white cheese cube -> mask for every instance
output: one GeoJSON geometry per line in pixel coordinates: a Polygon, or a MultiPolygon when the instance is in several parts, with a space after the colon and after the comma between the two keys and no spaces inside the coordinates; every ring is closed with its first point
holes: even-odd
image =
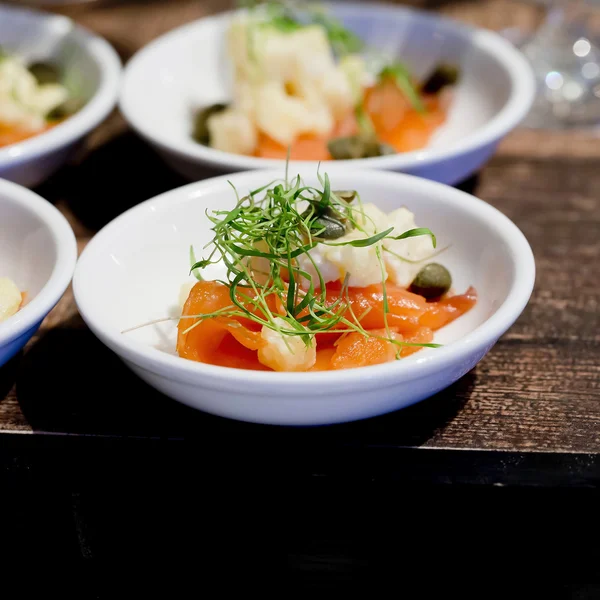
{"type": "MultiPolygon", "coordinates": [[[[384,250],[383,255],[390,280],[401,287],[408,287],[422,267],[424,263],[416,262],[425,260],[434,253],[433,243],[430,236],[420,236],[399,240],[385,240],[384,245],[390,252],[384,250]]],[[[416,228],[414,214],[404,207],[394,211],[388,215],[389,226],[394,226],[394,231],[389,235],[398,236],[408,230],[416,228]]]]}
{"type": "Polygon", "coordinates": [[[257,132],[254,125],[248,116],[239,110],[232,109],[228,109],[213,115],[208,119],[207,123],[212,147],[222,151],[240,154],[252,154],[256,146],[257,140],[257,132]]]}
{"type": "MultiPolygon", "coordinates": [[[[387,278],[384,264],[383,275],[380,261],[377,255],[377,248],[381,244],[375,244],[365,247],[354,247],[349,245],[335,246],[328,246],[323,243],[321,250],[328,261],[337,267],[340,271],[340,279],[343,280],[349,273],[349,287],[364,287],[381,282],[387,278]]],[[[336,243],[366,238],[364,234],[356,230],[334,241],[336,243]]]]}
{"type": "Polygon", "coordinates": [[[20,291],[16,285],[11,279],[4,277],[0,278],[0,322],[15,314],[19,310],[22,300],[22,296],[20,291]]]}
{"type": "MultiPolygon", "coordinates": [[[[276,371],[307,371],[316,363],[316,344],[312,335],[309,346],[300,336],[285,335],[285,340],[283,334],[263,326],[261,333],[261,337],[266,344],[258,350],[258,358],[261,363],[276,371]]],[[[290,330],[290,325],[280,318],[276,318],[275,323],[283,330],[290,330]]]]}

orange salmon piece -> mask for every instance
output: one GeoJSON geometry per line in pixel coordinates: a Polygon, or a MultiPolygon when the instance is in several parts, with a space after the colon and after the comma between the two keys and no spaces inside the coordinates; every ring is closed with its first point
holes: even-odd
{"type": "Polygon", "coordinates": [[[367,90],[365,97],[365,107],[380,139],[394,147],[399,152],[406,152],[415,150],[426,146],[435,129],[445,121],[446,116],[436,97],[421,98],[427,111],[421,114],[411,106],[407,98],[391,78],[386,78],[379,84],[367,90]]]}
{"type": "MultiPolygon", "coordinates": [[[[331,160],[331,156],[327,148],[328,137],[318,137],[305,135],[300,137],[290,145],[290,160],[314,160],[318,161],[331,160]]],[[[265,134],[260,133],[257,145],[255,151],[255,156],[263,158],[280,159],[286,159],[287,155],[287,147],[280,144],[265,134]]]]}
{"type": "MultiPolygon", "coordinates": [[[[404,338],[404,341],[408,343],[415,343],[419,344],[432,343],[434,335],[432,330],[426,327],[422,327],[413,334],[404,338]]],[[[416,346],[404,346],[401,351],[401,357],[405,357],[415,353],[423,348],[416,346]]]]}
{"type": "MultiPolygon", "coordinates": [[[[367,366],[385,363],[395,359],[399,348],[391,342],[373,337],[367,337],[360,333],[353,332],[340,339],[336,347],[336,350],[330,362],[330,368],[334,370],[367,366]]],[[[374,330],[367,332],[373,335],[384,336],[388,335],[385,330],[374,330]]],[[[398,341],[402,341],[402,336],[396,332],[392,330],[392,336],[398,341]]]]}
{"type": "MultiPolygon", "coordinates": [[[[214,360],[217,350],[228,334],[232,336],[238,344],[250,350],[256,351],[262,344],[262,339],[259,331],[253,331],[250,327],[253,323],[246,319],[235,319],[223,317],[214,317],[198,321],[191,318],[181,318],[178,324],[177,352],[181,357],[201,362],[216,364],[214,360]],[[193,324],[194,328],[186,332],[193,324]]],[[[232,305],[228,288],[220,283],[200,281],[191,290],[182,312],[182,316],[208,314],[232,305]]]]}
{"type": "MultiPolygon", "coordinates": [[[[387,316],[388,326],[396,328],[401,333],[416,331],[420,326],[419,319],[427,309],[427,303],[423,297],[391,284],[387,283],[386,289],[390,311],[387,316]]],[[[383,296],[383,284],[376,284],[362,288],[348,288],[348,296],[353,313],[365,329],[380,329],[385,327],[383,296]]],[[[327,304],[332,305],[339,297],[341,289],[339,285],[327,290],[327,304]]],[[[348,309],[343,316],[349,320],[353,320],[348,309]]]]}
{"type": "Polygon", "coordinates": [[[330,366],[331,360],[335,353],[336,349],[332,347],[327,348],[319,350],[318,342],[317,345],[317,352],[315,365],[308,371],[326,371],[330,370],[330,366]]]}
{"type": "Polygon", "coordinates": [[[477,294],[474,288],[470,287],[465,294],[448,297],[446,297],[439,301],[428,303],[427,310],[419,319],[419,325],[436,330],[448,324],[471,309],[476,304],[477,298],[477,294]]]}
{"type": "Polygon", "coordinates": [[[53,128],[58,123],[48,123],[43,129],[36,131],[29,131],[20,129],[10,125],[5,125],[0,123],[0,147],[6,146],[20,142],[45,132],[53,128]]]}

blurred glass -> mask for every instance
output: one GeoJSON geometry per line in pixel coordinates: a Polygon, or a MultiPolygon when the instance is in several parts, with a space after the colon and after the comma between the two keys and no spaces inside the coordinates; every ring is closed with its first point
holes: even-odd
{"type": "Polygon", "coordinates": [[[561,128],[600,125],[600,0],[556,0],[551,2],[544,22],[532,37],[521,45],[521,49],[530,61],[537,79],[538,94],[531,112],[524,122],[525,126],[541,128],[561,128]]]}

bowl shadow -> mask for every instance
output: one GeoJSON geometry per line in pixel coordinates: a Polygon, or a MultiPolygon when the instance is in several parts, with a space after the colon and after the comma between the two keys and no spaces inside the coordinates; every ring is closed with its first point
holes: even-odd
{"type": "Polygon", "coordinates": [[[15,383],[16,379],[18,364],[22,356],[22,351],[20,351],[7,362],[0,367],[0,404],[7,395],[15,383]]]}
{"type": "Polygon", "coordinates": [[[476,375],[472,372],[444,391],[418,404],[390,414],[352,423],[315,427],[288,427],[252,424],[214,416],[185,406],[164,396],[140,380],[88,330],[78,316],[61,326],[44,333],[19,361],[16,382],[17,396],[21,409],[34,431],[99,436],[177,440],[238,447],[249,446],[299,450],[325,446],[372,445],[420,446],[453,419],[470,396],[476,375]]]}

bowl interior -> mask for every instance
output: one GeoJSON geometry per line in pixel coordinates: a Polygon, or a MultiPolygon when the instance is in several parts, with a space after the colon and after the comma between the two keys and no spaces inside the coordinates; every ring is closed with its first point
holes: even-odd
{"type": "Polygon", "coordinates": [[[58,247],[53,234],[44,221],[31,207],[17,202],[5,192],[0,189],[0,213],[2,217],[0,221],[0,277],[9,277],[15,282],[21,291],[26,293],[27,304],[36,296],[49,280],[53,272],[58,256],[58,247]]]}
{"type": "MultiPolygon", "coordinates": [[[[234,183],[240,195],[280,176],[280,172],[258,172],[234,175],[189,185],[142,204],[121,216],[94,239],[81,257],[75,278],[78,302],[91,326],[117,337],[121,331],[157,319],[180,314],[179,298],[182,287],[196,281],[189,274],[190,245],[194,247],[198,259],[204,254],[202,248],[213,238],[205,211],[232,208],[237,200],[227,179],[234,183]]],[[[373,202],[387,212],[404,205],[416,214],[417,225],[430,227],[438,237],[440,247],[450,247],[435,259],[449,268],[453,276],[455,292],[462,293],[472,284],[478,289],[479,301],[473,310],[436,334],[436,341],[446,344],[462,338],[487,320],[507,298],[515,277],[515,256],[503,234],[490,216],[499,214],[482,202],[450,188],[410,177],[385,173],[372,176],[362,172],[328,170],[334,187],[359,190],[365,202],[373,202]]],[[[140,343],[171,354],[175,354],[176,320],[141,328],[124,335],[135,344],[140,343]]],[[[314,171],[307,171],[301,173],[307,184],[318,185],[314,171]]],[[[216,265],[204,274],[207,278],[223,276],[222,267],[216,265]]]]}
{"type": "MultiPolygon", "coordinates": [[[[425,77],[440,60],[460,65],[462,76],[447,122],[435,135],[429,146],[442,149],[448,148],[485,125],[506,105],[513,88],[511,78],[505,66],[482,41],[482,33],[448,20],[410,10],[382,6],[344,5],[332,4],[335,14],[370,46],[405,63],[417,77],[425,77]]],[[[231,99],[231,75],[225,46],[224,33],[231,19],[230,13],[192,23],[168,34],[138,54],[128,66],[121,94],[121,106],[134,125],[147,136],[187,154],[200,157],[209,150],[200,146],[191,139],[192,112],[198,107],[231,99]]]]}
{"type": "Polygon", "coordinates": [[[101,73],[97,60],[93,57],[89,47],[89,42],[85,42],[81,32],[76,30],[71,20],[65,17],[0,6],[0,37],[3,49],[28,61],[53,61],[60,65],[64,74],[63,83],[73,95],[88,101],[98,90],[101,80],[101,73]]]}

